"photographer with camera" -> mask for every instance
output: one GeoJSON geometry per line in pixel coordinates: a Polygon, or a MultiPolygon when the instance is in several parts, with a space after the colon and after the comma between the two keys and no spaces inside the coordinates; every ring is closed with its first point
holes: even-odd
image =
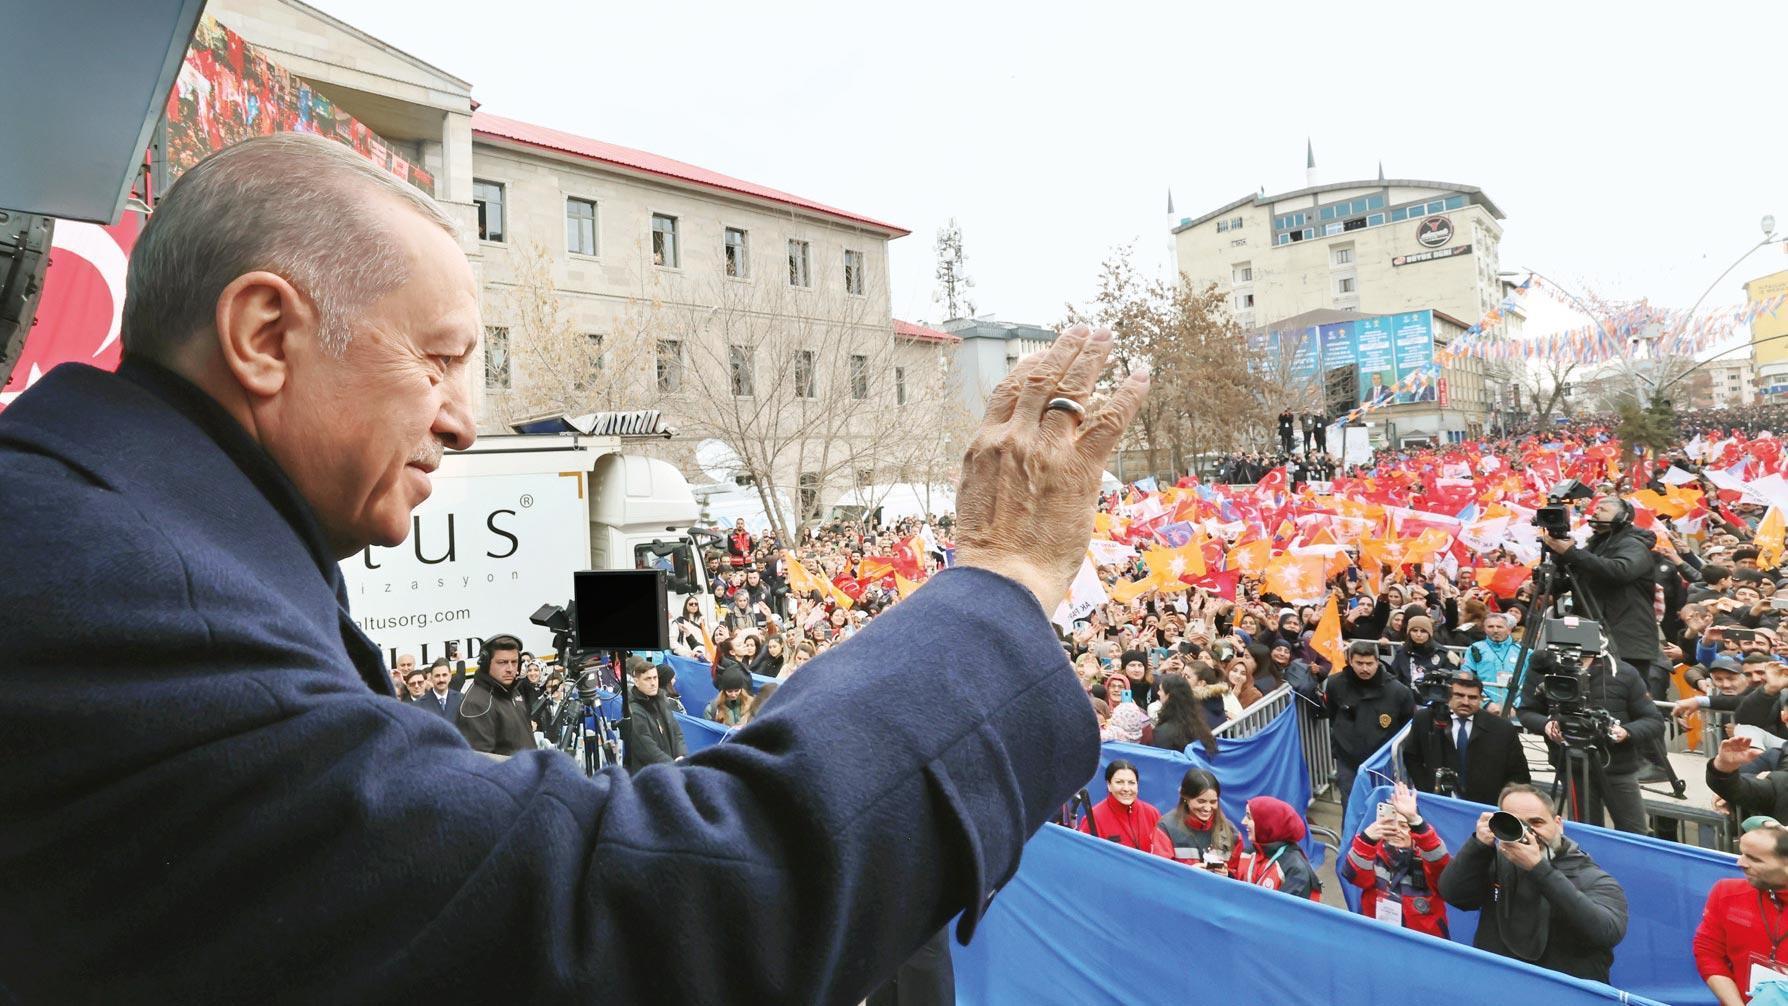
{"type": "Polygon", "coordinates": [[[1476,676],[1464,671],[1450,679],[1448,701],[1427,706],[1415,712],[1409,738],[1401,748],[1406,772],[1415,789],[1490,805],[1509,784],[1530,782],[1530,773],[1518,732],[1512,723],[1483,709],[1484,686],[1476,676]]]}
{"type": "Polygon", "coordinates": [[[1577,610],[1604,625],[1614,656],[1646,675],[1662,654],[1653,550],[1655,535],[1633,527],[1633,505],[1617,496],[1606,496],[1596,502],[1589,522],[1594,532],[1582,548],[1557,524],[1542,526],[1542,542],[1556,554],[1556,563],[1564,572],[1578,603],[1577,610]]]}
{"type": "Polygon", "coordinates": [[[1573,819],[1600,824],[1605,806],[1615,829],[1644,835],[1647,822],[1637,776],[1644,749],[1662,737],[1665,723],[1637,671],[1605,652],[1606,638],[1600,625],[1585,619],[1566,617],[1546,620],[1541,630],[1547,648],[1533,652],[1530,672],[1518,712],[1525,729],[1546,736],[1553,764],[1563,779],[1572,772],[1574,758],[1586,765],[1588,791],[1581,805],[1571,807],[1573,819]]]}
{"type": "Polygon", "coordinates": [[[1439,894],[1453,908],[1480,912],[1474,942],[1477,948],[1564,974],[1604,982],[1609,981],[1614,949],[1626,935],[1627,901],[1620,885],[1563,833],[1563,822],[1550,798],[1531,786],[1516,784],[1505,789],[1498,800],[1499,814],[1481,813],[1475,830],[1439,878],[1439,894]]]}

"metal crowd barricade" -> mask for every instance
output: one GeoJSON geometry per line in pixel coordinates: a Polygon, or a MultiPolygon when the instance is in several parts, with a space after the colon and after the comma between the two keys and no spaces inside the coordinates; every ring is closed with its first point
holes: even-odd
{"type": "MultiPolygon", "coordinates": [[[[1710,758],[1717,756],[1720,742],[1725,736],[1727,727],[1735,722],[1735,714],[1730,711],[1703,708],[1698,711],[1701,727],[1698,747],[1693,750],[1710,758]]],[[[1673,715],[1674,703],[1659,700],[1654,701],[1665,721],[1665,742],[1667,751],[1686,752],[1690,751],[1688,744],[1689,727],[1673,715]]]]}
{"type": "Polygon", "coordinates": [[[1220,738],[1244,738],[1259,732],[1274,720],[1295,699],[1290,685],[1281,685],[1246,709],[1241,715],[1225,722],[1212,732],[1220,738]]]}
{"type": "Polygon", "coordinates": [[[1328,720],[1316,718],[1308,701],[1301,699],[1289,685],[1281,685],[1246,710],[1242,715],[1226,722],[1212,732],[1220,738],[1243,738],[1259,732],[1279,716],[1288,706],[1295,707],[1303,755],[1309,774],[1313,799],[1332,786],[1335,774],[1335,767],[1329,737],[1328,720]]]}

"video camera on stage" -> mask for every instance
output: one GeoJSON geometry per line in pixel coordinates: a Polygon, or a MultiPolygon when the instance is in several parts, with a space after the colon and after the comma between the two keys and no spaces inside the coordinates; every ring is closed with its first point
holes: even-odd
{"type": "Polygon", "coordinates": [[[1571,536],[1571,517],[1569,502],[1590,498],[1593,494],[1591,489],[1576,479],[1566,479],[1553,487],[1548,493],[1548,504],[1536,511],[1531,523],[1549,537],[1562,539],[1571,536]]]}
{"type": "Polygon", "coordinates": [[[1611,713],[1587,702],[1588,671],[1583,664],[1584,656],[1601,657],[1606,655],[1606,637],[1600,623],[1576,615],[1545,619],[1540,633],[1541,647],[1533,656],[1533,669],[1540,677],[1539,688],[1568,748],[1605,748],[1615,721],[1611,713]]]}

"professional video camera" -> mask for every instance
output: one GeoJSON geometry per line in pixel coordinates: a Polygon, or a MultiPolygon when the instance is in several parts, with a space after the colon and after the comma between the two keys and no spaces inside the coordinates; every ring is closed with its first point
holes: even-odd
{"type": "Polygon", "coordinates": [[[1436,670],[1427,673],[1414,683],[1415,700],[1417,705],[1446,704],[1451,696],[1452,675],[1436,670]]]}
{"type": "Polygon", "coordinates": [[[1549,537],[1565,539],[1571,535],[1571,516],[1568,504],[1574,501],[1590,498],[1593,494],[1591,489],[1576,479],[1566,479],[1553,487],[1548,493],[1548,504],[1536,511],[1531,523],[1549,537]]]}
{"type": "Polygon", "coordinates": [[[1540,690],[1558,724],[1566,746],[1572,748],[1605,748],[1615,719],[1608,711],[1588,703],[1586,694],[1588,673],[1583,664],[1583,656],[1604,656],[1606,638],[1599,622],[1575,616],[1546,618],[1540,634],[1544,647],[1533,655],[1533,671],[1540,676],[1540,690]]]}
{"type": "Polygon", "coordinates": [[[1457,797],[1460,791],[1460,782],[1457,769],[1449,767],[1442,766],[1435,769],[1434,778],[1434,792],[1438,795],[1457,797]]]}

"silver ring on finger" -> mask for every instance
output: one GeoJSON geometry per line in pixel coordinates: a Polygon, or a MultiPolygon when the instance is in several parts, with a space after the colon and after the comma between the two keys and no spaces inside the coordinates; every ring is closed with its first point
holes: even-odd
{"type": "Polygon", "coordinates": [[[1065,397],[1053,397],[1046,403],[1045,412],[1056,410],[1070,412],[1078,419],[1084,419],[1086,412],[1086,407],[1076,400],[1065,397]]]}

